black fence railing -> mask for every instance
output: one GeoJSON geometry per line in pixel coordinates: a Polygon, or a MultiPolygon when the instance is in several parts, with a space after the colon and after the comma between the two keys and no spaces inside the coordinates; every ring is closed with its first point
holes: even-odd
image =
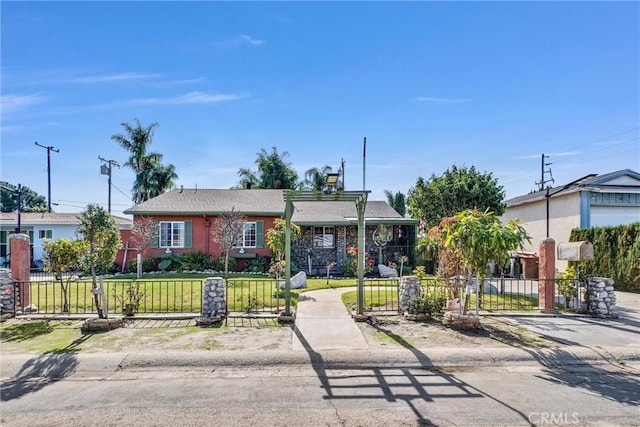
{"type": "MultiPolygon", "coordinates": [[[[110,314],[127,314],[127,309],[134,305],[132,312],[142,314],[159,314],[168,313],[198,316],[201,312],[203,279],[110,279],[99,282],[104,293],[105,309],[110,314]]],[[[28,304],[31,310],[25,310],[16,303],[16,312],[20,313],[96,315],[93,286],[90,278],[79,279],[75,276],[64,276],[62,283],[51,274],[33,275],[28,285],[28,304]]],[[[532,279],[488,278],[483,281],[478,294],[475,281],[470,286],[467,306],[470,311],[477,306],[482,312],[531,311],[540,309],[539,292],[542,280],[532,279]]],[[[231,279],[224,282],[228,316],[274,316],[285,309],[285,292],[281,283],[271,279],[231,279]]],[[[367,278],[364,282],[364,309],[377,314],[399,314],[400,278],[372,279],[367,278]]],[[[441,301],[465,297],[467,285],[464,280],[446,280],[429,277],[421,281],[421,297],[441,301]]],[[[555,279],[554,307],[558,309],[579,309],[584,300],[583,289],[575,280],[555,279]]],[[[291,293],[291,306],[297,305],[298,291],[291,293]]],[[[357,280],[353,279],[353,286],[357,286],[357,280]]],[[[16,298],[20,297],[16,291],[16,298]]]]}

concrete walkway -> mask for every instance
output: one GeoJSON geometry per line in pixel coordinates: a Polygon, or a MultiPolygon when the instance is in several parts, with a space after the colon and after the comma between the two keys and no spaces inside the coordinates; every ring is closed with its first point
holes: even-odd
{"type": "Polygon", "coordinates": [[[341,295],[346,292],[355,291],[355,287],[348,288],[337,288],[305,292],[301,294],[297,307],[292,346],[293,350],[315,351],[322,350],[360,350],[369,348],[366,340],[355,322],[347,311],[341,300],[341,295]]]}

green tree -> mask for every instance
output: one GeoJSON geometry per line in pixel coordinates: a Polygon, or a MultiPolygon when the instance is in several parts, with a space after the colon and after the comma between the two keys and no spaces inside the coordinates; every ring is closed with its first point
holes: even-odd
{"type": "Polygon", "coordinates": [[[86,254],[85,259],[90,269],[92,278],[92,290],[94,290],[94,299],[99,317],[104,318],[105,316],[101,306],[99,297],[95,292],[97,288],[97,271],[98,267],[107,268],[113,265],[118,251],[121,247],[120,233],[117,224],[112,216],[103,208],[97,205],[89,204],[86,208],[79,216],[79,225],[77,230],[79,234],[86,243],[88,248],[86,254]]]}
{"type": "Polygon", "coordinates": [[[392,208],[399,214],[404,217],[406,213],[406,209],[405,196],[402,192],[398,191],[395,194],[388,190],[384,190],[385,196],[386,194],[387,201],[392,208]]]}
{"type": "Polygon", "coordinates": [[[531,240],[525,230],[520,224],[519,220],[509,220],[507,224],[503,224],[494,212],[487,211],[483,212],[476,210],[465,210],[443,222],[442,227],[444,242],[444,247],[453,249],[461,261],[467,272],[468,285],[465,294],[464,309],[466,313],[472,279],[475,273],[477,277],[477,295],[479,301],[482,294],[482,282],[486,272],[487,264],[494,262],[503,264],[509,260],[509,252],[522,247],[523,243],[531,240]]]}
{"type": "Polygon", "coordinates": [[[239,187],[244,188],[251,186],[255,188],[266,189],[294,189],[299,186],[297,173],[290,162],[286,161],[289,155],[287,151],[280,153],[274,145],[270,154],[264,148],[257,154],[257,158],[255,162],[257,166],[257,173],[247,168],[240,168],[238,174],[240,178],[239,187]]]}
{"type": "Polygon", "coordinates": [[[129,157],[124,166],[129,167],[136,175],[132,190],[133,200],[136,204],[158,195],[173,187],[174,181],[178,178],[174,165],[162,166],[162,154],[155,152],[149,152],[149,147],[152,143],[153,131],[159,124],[153,123],[144,128],[139,120],[135,118],[136,126],[132,126],[128,123],[121,123],[125,132],[121,134],[116,134],[110,137],[129,153],[129,157]]]}
{"type": "MultiPolygon", "coordinates": [[[[272,252],[276,260],[280,261],[284,259],[286,247],[286,235],[285,231],[286,221],[283,219],[277,219],[274,223],[273,227],[267,230],[266,236],[267,240],[267,246],[272,252]]],[[[300,227],[293,223],[290,224],[291,232],[291,243],[295,242],[300,237],[301,231],[300,227]]]]}
{"type": "Polygon", "coordinates": [[[60,284],[63,297],[63,305],[62,312],[69,313],[68,292],[68,286],[74,277],[74,273],[78,272],[81,268],[83,257],[88,249],[88,245],[86,241],[80,240],[69,240],[64,238],[53,241],[45,241],[43,246],[44,250],[43,259],[45,266],[44,270],[53,273],[56,279],[60,284]]]}
{"type": "Polygon", "coordinates": [[[473,166],[469,168],[453,166],[441,176],[432,175],[430,179],[426,181],[420,176],[417,180],[416,185],[409,190],[407,199],[408,211],[413,218],[419,218],[424,220],[426,229],[437,226],[442,218],[449,217],[468,209],[476,209],[482,211],[488,210],[500,216],[504,211],[505,207],[503,202],[505,194],[503,188],[491,174],[478,172],[473,166]]]}
{"type": "MultiPolygon", "coordinates": [[[[21,200],[22,204],[21,209],[22,212],[47,212],[47,202],[46,197],[39,194],[26,186],[21,186],[21,200]]],[[[0,181],[0,212],[16,212],[18,209],[17,186],[16,186],[4,181],[0,181]]]]}

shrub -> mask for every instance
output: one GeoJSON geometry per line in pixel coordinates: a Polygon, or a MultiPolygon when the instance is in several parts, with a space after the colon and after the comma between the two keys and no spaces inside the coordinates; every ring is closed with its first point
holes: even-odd
{"type": "Polygon", "coordinates": [[[202,251],[198,250],[198,251],[182,254],[181,259],[181,264],[179,268],[180,271],[190,271],[188,270],[202,271],[211,268],[213,262],[211,255],[202,251]]]}
{"type": "Polygon", "coordinates": [[[409,314],[418,315],[434,316],[442,313],[446,299],[445,295],[430,293],[426,293],[418,297],[415,297],[410,300],[410,305],[408,310],[409,314]]]}
{"type": "Polygon", "coordinates": [[[245,272],[260,273],[265,273],[268,271],[271,260],[271,257],[267,256],[262,256],[254,259],[251,259],[245,262],[244,270],[245,272]]]}
{"type": "MultiPolygon", "coordinates": [[[[155,267],[154,259],[145,256],[142,260],[142,272],[149,272],[154,271],[155,267]]],[[[134,258],[128,261],[127,272],[130,273],[137,273],[137,260],[138,259],[134,258]]]]}
{"type": "MultiPolygon", "coordinates": [[[[213,268],[214,270],[223,272],[225,269],[224,264],[225,266],[225,258],[224,254],[215,259],[213,262],[213,268]]],[[[230,272],[235,272],[237,269],[237,263],[235,258],[229,257],[228,263],[228,267],[230,272]]]]}

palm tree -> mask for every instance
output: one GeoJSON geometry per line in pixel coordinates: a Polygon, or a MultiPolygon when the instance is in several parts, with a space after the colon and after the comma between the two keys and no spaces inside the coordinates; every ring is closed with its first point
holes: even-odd
{"type": "Polygon", "coordinates": [[[303,184],[304,188],[313,190],[318,191],[322,191],[326,184],[326,177],[328,173],[332,172],[332,168],[326,164],[322,169],[316,168],[318,167],[313,167],[307,170],[304,175],[305,177],[303,184]]]}
{"type": "Polygon", "coordinates": [[[240,179],[239,188],[246,188],[248,183],[255,188],[268,189],[294,189],[299,187],[298,176],[291,163],[287,162],[288,152],[279,153],[276,147],[272,147],[272,151],[269,153],[263,148],[257,155],[256,163],[258,171],[255,172],[247,168],[240,168],[238,172],[240,179]]]}
{"type": "Polygon", "coordinates": [[[129,123],[121,123],[125,131],[124,134],[114,134],[111,138],[131,154],[124,166],[131,168],[136,175],[132,189],[133,201],[139,203],[156,196],[173,187],[174,180],[178,178],[174,165],[162,166],[162,154],[155,152],[147,152],[152,142],[153,131],[159,124],[154,122],[145,128],[136,117],[136,126],[132,127],[129,123]]]}
{"type": "Polygon", "coordinates": [[[403,193],[399,192],[395,193],[395,195],[390,191],[384,190],[388,202],[391,207],[399,214],[404,217],[406,213],[406,208],[405,197],[403,193]]]}

